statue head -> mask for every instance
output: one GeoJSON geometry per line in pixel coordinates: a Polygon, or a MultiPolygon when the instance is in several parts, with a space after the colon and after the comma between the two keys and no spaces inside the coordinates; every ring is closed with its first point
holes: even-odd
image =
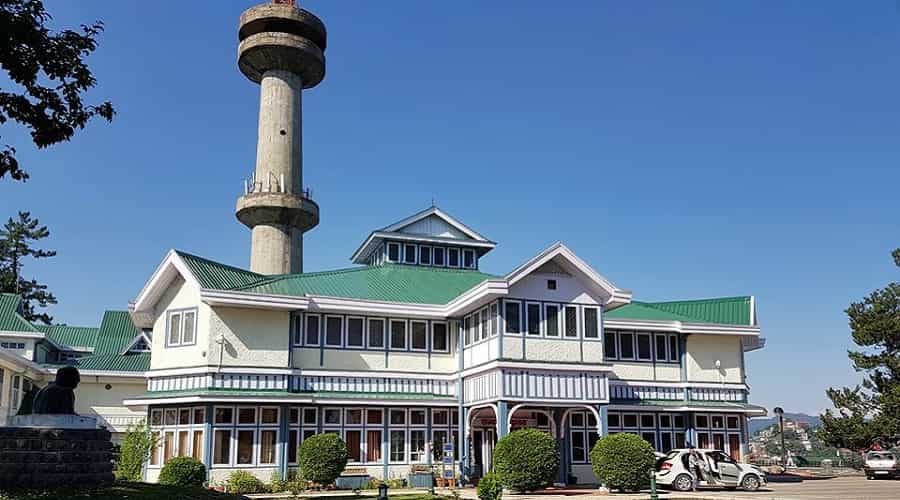
{"type": "Polygon", "coordinates": [[[55,383],[58,386],[72,389],[76,388],[80,382],[80,375],[76,367],[70,366],[59,368],[56,374],[55,383]]]}

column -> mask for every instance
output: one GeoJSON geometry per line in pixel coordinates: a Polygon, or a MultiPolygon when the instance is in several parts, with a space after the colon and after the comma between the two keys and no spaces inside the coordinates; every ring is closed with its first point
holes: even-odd
{"type": "Polygon", "coordinates": [[[563,416],[565,412],[561,409],[553,409],[553,418],[556,425],[557,437],[557,442],[560,455],[558,475],[556,484],[565,485],[567,481],[568,469],[568,449],[567,445],[565,420],[563,416]]]}
{"type": "Polygon", "coordinates": [[[692,412],[685,412],[684,416],[686,424],[686,440],[691,446],[698,447],[698,443],[696,431],[694,427],[694,420],[692,412]]]}
{"type": "MultiPolygon", "coordinates": [[[[387,480],[389,476],[390,443],[389,428],[390,408],[386,406],[383,410],[383,422],[382,445],[383,480],[387,480]]],[[[385,342],[389,341],[386,337],[385,342]]]]}
{"type": "Polygon", "coordinates": [[[600,421],[598,424],[598,433],[600,437],[607,436],[608,434],[608,407],[605,405],[599,405],[600,421]]]}
{"type": "Polygon", "coordinates": [[[213,404],[207,404],[205,411],[204,436],[204,443],[205,451],[203,455],[203,462],[207,471],[207,480],[210,481],[211,477],[210,471],[212,462],[213,444],[213,430],[212,426],[214,419],[214,408],[213,404]]]}
{"type": "Polygon", "coordinates": [[[504,400],[497,403],[497,424],[496,422],[497,430],[497,435],[498,439],[506,436],[509,431],[508,427],[509,423],[508,412],[508,404],[504,400]]]}
{"type": "Polygon", "coordinates": [[[288,476],[288,463],[292,457],[289,457],[290,425],[289,427],[290,413],[290,407],[286,404],[282,404],[279,411],[280,413],[279,428],[277,448],[279,468],[279,472],[282,480],[286,480],[288,476]]]}

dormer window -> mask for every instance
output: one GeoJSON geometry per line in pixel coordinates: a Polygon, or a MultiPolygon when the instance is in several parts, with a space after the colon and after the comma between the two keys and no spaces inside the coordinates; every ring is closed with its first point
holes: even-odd
{"type": "Polygon", "coordinates": [[[475,255],[473,250],[465,249],[463,251],[463,267],[470,269],[475,268],[475,255]]]}
{"type": "Polygon", "coordinates": [[[400,243],[387,243],[387,260],[390,262],[396,263],[400,262],[400,243]]]}
{"type": "Polygon", "coordinates": [[[416,245],[412,244],[405,244],[404,247],[404,263],[411,264],[417,264],[417,258],[416,245]]]}
{"type": "Polygon", "coordinates": [[[450,248],[447,250],[448,262],[448,266],[453,268],[459,267],[459,249],[455,248],[450,248]]]}

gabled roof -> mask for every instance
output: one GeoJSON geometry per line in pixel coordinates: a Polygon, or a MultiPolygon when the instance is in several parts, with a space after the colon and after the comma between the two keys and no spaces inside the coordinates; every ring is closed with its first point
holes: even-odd
{"type": "Polygon", "coordinates": [[[446,304],[459,295],[493,276],[472,270],[448,269],[388,264],[378,266],[368,266],[313,273],[277,276],[234,289],[246,292],[280,295],[307,295],[421,304],[446,304]]]}
{"type": "Polygon", "coordinates": [[[75,350],[86,348],[92,349],[96,345],[99,328],[95,327],[83,327],[63,325],[35,325],[35,327],[46,335],[46,337],[59,346],[75,350]]]}
{"type": "Polygon", "coordinates": [[[268,276],[259,274],[232,266],[216,262],[181,251],[175,250],[177,254],[190,269],[202,288],[221,289],[230,289],[260,281],[268,276]]]}
{"type": "Polygon", "coordinates": [[[437,207],[432,206],[400,221],[380,229],[381,232],[399,232],[415,223],[425,219],[431,216],[435,216],[461,232],[473,240],[485,242],[490,242],[489,240],[471,228],[462,223],[437,207]]]}
{"type": "Polygon", "coordinates": [[[695,300],[659,302],[644,302],[634,301],[630,304],[608,312],[606,317],[612,319],[624,319],[662,321],[680,321],[684,322],[752,326],[756,322],[753,318],[752,296],[737,297],[715,298],[695,300]]]}
{"type": "Polygon", "coordinates": [[[55,365],[71,365],[83,370],[118,371],[145,371],[149,369],[150,353],[128,353],[122,354],[137,336],[142,335],[133,323],[127,311],[105,311],[100,328],[69,327],[58,325],[47,327],[41,327],[53,341],[53,335],[57,335],[61,342],[53,342],[67,346],[89,347],[93,349],[93,354],[55,365]]]}
{"type": "Polygon", "coordinates": [[[23,318],[19,312],[19,308],[21,301],[20,295],[9,293],[0,293],[0,331],[38,333],[40,332],[30,323],[23,318]]]}

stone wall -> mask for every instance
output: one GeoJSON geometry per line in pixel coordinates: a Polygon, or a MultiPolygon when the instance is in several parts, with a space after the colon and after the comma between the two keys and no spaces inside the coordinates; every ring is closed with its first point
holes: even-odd
{"type": "Polygon", "coordinates": [[[0,490],[8,488],[50,488],[64,486],[96,484],[113,480],[111,434],[108,430],[65,429],[43,429],[16,427],[0,428],[0,490]]]}

